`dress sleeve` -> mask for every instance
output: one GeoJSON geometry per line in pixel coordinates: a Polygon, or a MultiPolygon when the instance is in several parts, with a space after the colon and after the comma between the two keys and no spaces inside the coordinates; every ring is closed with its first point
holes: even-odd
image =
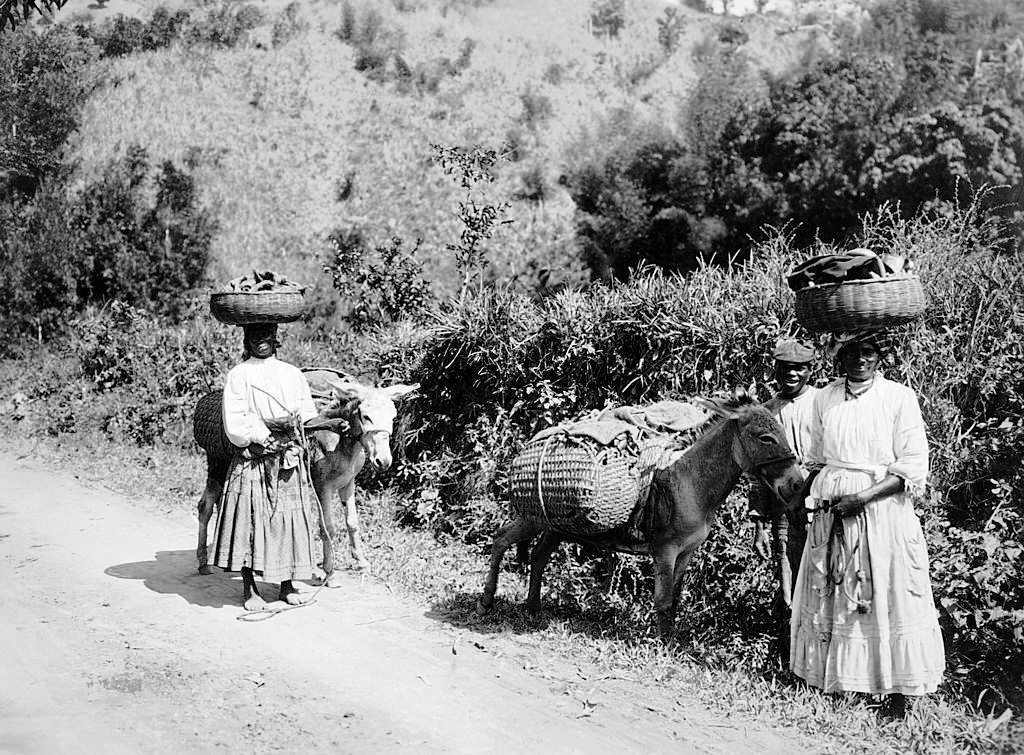
{"type": "Polygon", "coordinates": [[[312,397],[309,385],[305,377],[300,373],[300,377],[298,385],[299,405],[299,412],[301,421],[305,422],[319,415],[319,412],[312,397]]]}
{"type": "Polygon", "coordinates": [[[912,492],[921,491],[926,481],[928,470],[928,447],[925,426],[916,395],[909,388],[901,391],[894,424],[893,437],[893,453],[896,460],[888,467],[887,471],[904,479],[908,490],[912,492]]]}
{"type": "Polygon", "coordinates": [[[257,414],[250,409],[247,383],[242,374],[235,370],[230,370],[227,376],[223,394],[223,416],[225,433],[233,445],[244,448],[254,442],[264,443],[270,436],[269,430],[257,414]]]}
{"type": "Polygon", "coordinates": [[[810,446],[807,452],[805,465],[809,471],[820,470],[825,464],[823,445],[824,438],[823,421],[824,404],[827,391],[822,389],[814,397],[810,420],[810,446]]]}

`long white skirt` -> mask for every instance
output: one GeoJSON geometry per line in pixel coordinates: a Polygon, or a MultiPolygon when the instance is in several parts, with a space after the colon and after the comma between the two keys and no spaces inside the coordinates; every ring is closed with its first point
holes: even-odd
{"type": "MultiPolygon", "coordinates": [[[[941,681],[945,664],[943,642],[933,601],[926,546],[920,522],[907,496],[901,494],[869,503],[863,515],[841,520],[841,535],[833,535],[833,515],[819,511],[810,524],[793,599],[790,656],[791,670],[810,684],[827,692],[848,691],[881,694],[921,695],[934,691],[941,681]]],[[[863,490],[875,482],[869,473],[826,466],[814,487],[828,486],[828,498],[863,490]]]]}

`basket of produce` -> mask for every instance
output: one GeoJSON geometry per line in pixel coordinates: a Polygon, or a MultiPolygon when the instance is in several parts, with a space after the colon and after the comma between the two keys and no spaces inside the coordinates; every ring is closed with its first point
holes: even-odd
{"type": "Polygon", "coordinates": [[[665,441],[638,441],[636,434],[626,431],[607,439],[586,430],[579,432],[564,428],[553,428],[535,436],[512,462],[510,477],[510,507],[520,517],[568,534],[586,536],[608,531],[627,524],[634,511],[646,501],[657,463],[666,449],[665,441]]]}
{"type": "Polygon", "coordinates": [[[210,313],[219,321],[234,325],[292,322],[300,318],[304,310],[304,287],[273,271],[255,272],[230,281],[224,289],[210,295],[210,313]]]}
{"type": "Polygon", "coordinates": [[[891,255],[876,255],[869,250],[858,249],[848,253],[813,258],[797,266],[788,277],[789,286],[795,291],[795,315],[800,324],[812,332],[838,332],[890,328],[913,321],[925,313],[926,299],[920,278],[909,271],[909,266],[902,258],[891,255]]]}

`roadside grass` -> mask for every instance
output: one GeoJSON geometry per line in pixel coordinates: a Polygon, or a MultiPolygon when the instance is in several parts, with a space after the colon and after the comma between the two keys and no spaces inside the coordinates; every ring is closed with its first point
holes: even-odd
{"type": "MultiPolygon", "coordinates": [[[[1024,727],[1013,721],[999,725],[963,704],[939,694],[920,700],[903,723],[880,718],[877,700],[861,695],[827,696],[797,683],[781,668],[762,674],[706,663],[695,647],[684,642],[668,647],[655,637],[651,621],[643,628],[628,622],[600,621],[546,594],[542,615],[532,619],[524,610],[526,573],[507,555],[495,607],[482,618],[474,608],[487,565],[486,551],[451,540],[442,541],[423,531],[396,526],[395,517],[400,502],[388,491],[367,496],[360,492],[361,521],[372,574],[392,590],[431,606],[429,616],[476,634],[514,635],[524,668],[543,672],[544,657],[572,658],[592,681],[619,678],[658,686],[660,701],[669,698],[698,702],[740,726],[744,721],[799,730],[811,748],[820,752],[907,753],[1024,753],[1024,727]]],[[[86,485],[107,488],[154,512],[194,508],[206,476],[202,455],[170,447],[130,447],[114,444],[97,433],[31,437],[5,413],[0,419],[0,451],[73,475],[86,485]]],[[[673,715],[656,704],[646,707],[667,717],[673,715]]],[[[344,543],[338,553],[348,559],[344,543]]]]}

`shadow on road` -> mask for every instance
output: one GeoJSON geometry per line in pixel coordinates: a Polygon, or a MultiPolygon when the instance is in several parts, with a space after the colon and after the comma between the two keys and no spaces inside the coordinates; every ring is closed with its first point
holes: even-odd
{"type": "Polygon", "coordinates": [[[194,550],[158,551],[153,560],[120,564],[109,567],[103,572],[109,576],[125,579],[143,580],[145,587],[157,593],[178,595],[191,604],[199,606],[218,608],[228,605],[238,606],[241,598],[241,582],[237,575],[232,575],[218,571],[210,575],[199,575],[196,570],[194,550]]]}

